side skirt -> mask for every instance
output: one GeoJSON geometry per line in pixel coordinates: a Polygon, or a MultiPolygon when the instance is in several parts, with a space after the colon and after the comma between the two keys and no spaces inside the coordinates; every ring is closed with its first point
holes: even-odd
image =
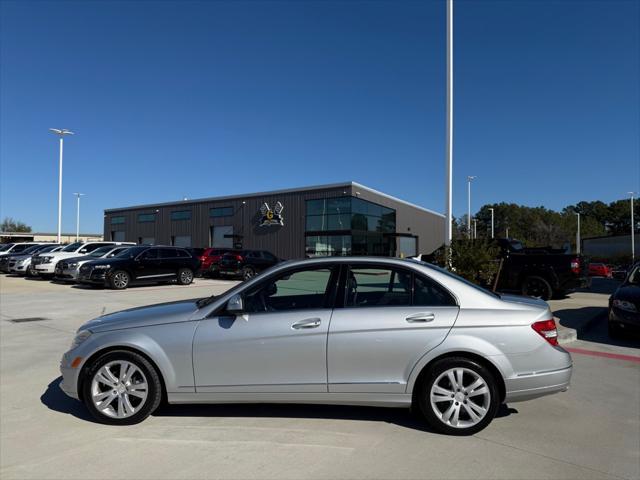
{"type": "Polygon", "coordinates": [[[319,404],[371,406],[406,408],[411,407],[412,394],[358,393],[221,393],[168,393],[168,402],[172,404],[201,404],[248,403],[252,404],[259,403],[319,404]]]}

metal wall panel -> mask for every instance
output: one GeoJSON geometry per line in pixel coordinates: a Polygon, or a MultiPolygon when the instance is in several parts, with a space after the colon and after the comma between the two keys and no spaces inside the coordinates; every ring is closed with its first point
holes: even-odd
{"type": "Polygon", "coordinates": [[[216,199],[197,200],[109,210],[105,211],[104,233],[106,239],[110,239],[112,231],[124,230],[126,241],[138,242],[141,237],[154,237],[157,244],[170,244],[172,235],[191,235],[193,247],[205,247],[210,245],[210,226],[232,225],[235,235],[243,235],[243,248],[267,250],[282,258],[288,259],[304,257],[305,243],[305,200],[357,195],[362,198],[396,210],[397,232],[418,236],[418,252],[429,253],[441,244],[444,233],[444,217],[398,201],[349,183],[316,189],[288,191],[216,199]],[[272,209],[277,201],[283,204],[284,226],[259,226],[261,217],[260,208],[266,201],[272,209]],[[209,217],[209,211],[213,207],[230,207],[234,209],[233,217],[209,217]],[[191,210],[191,220],[171,220],[171,211],[191,210]],[[155,213],[156,223],[137,222],[137,217],[139,213],[155,213]],[[125,216],[125,223],[112,225],[110,219],[115,216],[125,216]]]}

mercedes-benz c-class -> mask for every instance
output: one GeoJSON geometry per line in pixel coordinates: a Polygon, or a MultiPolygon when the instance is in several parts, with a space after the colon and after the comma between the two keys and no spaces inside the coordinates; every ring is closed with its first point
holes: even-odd
{"type": "Polygon", "coordinates": [[[140,422],[156,409],[163,398],[169,403],[297,403],[365,405],[416,408],[435,431],[460,435],[476,433],[492,421],[501,403],[527,400],[568,389],[572,370],[571,355],[558,345],[555,322],[547,304],[534,298],[498,295],[482,289],[438,267],[412,260],[358,257],[335,257],[284,262],[218,296],[149,306],[104,315],[81,326],[69,351],[61,358],[62,390],[84,403],[93,416],[103,423],[122,425],[140,422]]]}

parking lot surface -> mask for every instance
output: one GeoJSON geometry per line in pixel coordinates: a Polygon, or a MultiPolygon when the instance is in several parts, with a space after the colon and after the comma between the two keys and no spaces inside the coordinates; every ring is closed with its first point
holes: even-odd
{"type": "Polygon", "coordinates": [[[637,340],[613,341],[607,335],[603,311],[609,291],[580,292],[550,303],[560,322],[575,326],[587,311],[593,315],[587,328],[579,328],[576,341],[564,345],[573,351],[574,374],[570,391],[529,402],[508,404],[488,428],[471,437],[448,437],[430,432],[419,418],[402,409],[299,405],[165,406],[141,424],[129,427],[111,427],[94,423],[81,404],[65,396],[59,389],[59,358],[67,349],[77,328],[87,320],[102,314],[148,304],[206,296],[228,290],[235,282],[199,279],[190,286],[135,287],[122,291],[83,288],[2,275],[0,285],[0,478],[25,478],[314,478],[557,478],[570,479],[605,478],[640,479],[640,345],[637,340]]]}

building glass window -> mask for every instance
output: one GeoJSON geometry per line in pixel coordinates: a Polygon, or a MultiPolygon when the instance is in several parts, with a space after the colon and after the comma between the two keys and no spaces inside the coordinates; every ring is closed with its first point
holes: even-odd
{"type": "Polygon", "coordinates": [[[332,255],[393,255],[396,249],[395,242],[389,234],[396,234],[396,210],[355,197],[338,197],[325,199],[310,200],[306,201],[306,248],[307,256],[332,255]],[[324,236],[321,232],[327,232],[324,236]]]}
{"type": "Polygon", "coordinates": [[[211,208],[209,212],[210,217],[215,217],[213,218],[222,217],[226,217],[233,216],[234,212],[234,211],[233,207],[229,206],[230,207],[221,207],[211,208]]]}
{"type": "Polygon", "coordinates": [[[191,211],[189,210],[186,210],[182,211],[172,211],[171,214],[171,220],[190,220],[191,218],[191,211]]]}
{"type": "Polygon", "coordinates": [[[111,224],[124,224],[125,222],[125,217],[123,216],[114,216],[112,217],[111,218],[111,224]]]}
{"type": "Polygon", "coordinates": [[[155,213],[140,213],[142,214],[138,214],[138,222],[142,223],[147,222],[154,222],[156,218],[155,213]]]}

